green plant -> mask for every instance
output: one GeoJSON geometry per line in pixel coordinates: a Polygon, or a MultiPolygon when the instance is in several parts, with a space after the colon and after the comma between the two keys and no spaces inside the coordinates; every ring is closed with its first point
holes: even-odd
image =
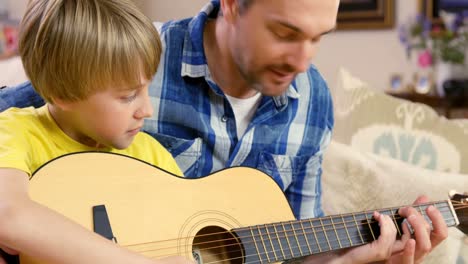
{"type": "Polygon", "coordinates": [[[426,17],[419,15],[408,23],[399,27],[399,35],[401,43],[405,46],[408,57],[413,52],[418,52],[418,65],[423,68],[430,66],[435,62],[440,61],[455,64],[464,64],[466,51],[468,46],[468,12],[463,12],[458,14],[454,14],[442,12],[441,16],[444,23],[441,25],[432,23],[426,17]]]}

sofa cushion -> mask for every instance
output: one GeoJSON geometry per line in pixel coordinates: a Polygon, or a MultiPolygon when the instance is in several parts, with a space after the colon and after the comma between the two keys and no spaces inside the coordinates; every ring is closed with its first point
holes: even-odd
{"type": "Polygon", "coordinates": [[[338,83],[331,88],[335,107],[335,129],[333,139],[339,142],[348,144],[361,150],[370,152],[383,156],[395,158],[427,169],[456,173],[460,172],[468,173],[468,162],[463,162],[463,158],[468,157],[468,145],[465,141],[468,136],[468,122],[460,120],[449,120],[441,116],[431,108],[422,104],[414,103],[387,95],[373,88],[353,75],[345,69],[341,69],[338,78],[338,83]]]}

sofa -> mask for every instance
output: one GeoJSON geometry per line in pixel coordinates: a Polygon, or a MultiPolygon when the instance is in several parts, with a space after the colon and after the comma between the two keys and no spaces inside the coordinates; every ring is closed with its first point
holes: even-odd
{"type": "MultiPolygon", "coordinates": [[[[424,194],[435,201],[448,199],[448,191],[468,192],[468,120],[448,120],[428,106],[395,98],[373,88],[345,69],[340,69],[337,83],[330,86],[335,108],[335,128],[331,143],[324,156],[323,165],[323,204],[326,214],[331,215],[385,208],[412,204],[418,195],[424,194]]],[[[449,228],[449,237],[428,256],[424,263],[445,263],[468,264],[468,236],[455,228],[449,228]]]]}

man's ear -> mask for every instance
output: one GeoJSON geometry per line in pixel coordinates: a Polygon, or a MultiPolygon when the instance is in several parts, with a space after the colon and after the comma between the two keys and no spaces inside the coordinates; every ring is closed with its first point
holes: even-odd
{"type": "Polygon", "coordinates": [[[237,0],[220,0],[221,8],[224,19],[229,23],[234,23],[239,15],[239,5],[237,0]]]}

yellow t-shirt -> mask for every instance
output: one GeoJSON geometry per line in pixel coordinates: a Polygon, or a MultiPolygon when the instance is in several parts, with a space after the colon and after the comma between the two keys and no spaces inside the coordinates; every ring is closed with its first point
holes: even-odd
{"type": "Polygon", "coordinates": [[[177,175],[182,176],[182,172],[171,155],[162,145],[149,135],[141,132],[136,135],[133,142],[128,148],[121,150],[110,148],[104,150],[91,147],[82,144],[74,140],[67,135],[60,129],[51,116],[46,105],[37,109],[31,107],[22,109],[16,108],[12,108],[0,113],[0,168],[15,168],[26,172],[31,176],[40,166],[53,159],[63,155],[76,152],[91,151],[97,151],[117,153],[133,157],[144,161],[177,175]]]}

